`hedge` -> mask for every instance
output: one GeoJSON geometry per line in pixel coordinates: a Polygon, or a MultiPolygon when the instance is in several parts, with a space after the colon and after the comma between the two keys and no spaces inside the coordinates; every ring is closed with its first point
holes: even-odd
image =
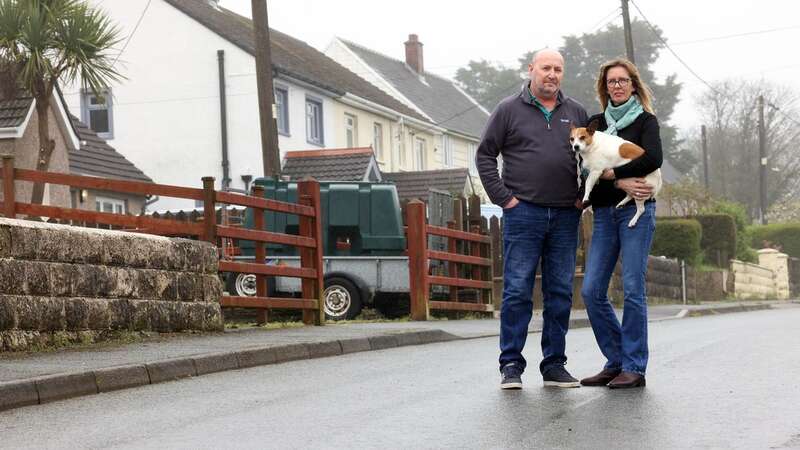
{"type": "Polygon", "coordinates": [[[727,266],[729,259],[737,257],[737,234],[736,223],[733,217],[727,214],[720,213],[718,214],[711,213],[691,216],[677,217],[660,217],[657,221],[695,220],[701,224],[701,238],[700,247],[704,255],[704,262],[711,265],[720,265],[723,267],[727,266]]]}
{"type": "Polygon", "coordinates": [[[737,234],[736,223],[733,217],[727,214],[704,214],[690,217],[700,222],[702,229],[702,236],[700,245],[703,252],[706,263],[726,267],[729,259],[734,258],[737,254],[737,234]]]}
{"type": "Polygon", "coordinates": [[[762,248],[764,240],[773,245],[781,246],[781,251],[791,256],[800,258],[800,223],[796,222],[792,223],[774,224],[753,226],[748,229],[751,235],[753,248],[762,248]]]}
{"type": "Polygon", "coordinates": [[[650,254],[657,256],[664,256],[686,260],[687,263],[694,265],[700,263],[702,229],[701,225],[697,220],[691,219],[676,219],[672,220],[656,221],[656,228],[652,248],[650,254]]]}

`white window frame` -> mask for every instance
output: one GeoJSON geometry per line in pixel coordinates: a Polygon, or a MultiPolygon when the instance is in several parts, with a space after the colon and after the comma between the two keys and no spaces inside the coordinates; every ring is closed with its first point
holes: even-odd
{"type": "Polygon", "coordinates": [[[109,197],[96,196],[95,199],[95,210],[99,212],[110,212],[103,209],[106,204],[111,206],[113,213],[118,214],[127,214],[127,207],[126,202],[127,201],[109,197]]]}
{"type": "Polygon", "coordinates": [[[315,145],[324,146],[324,125],[323,104],[322,100],[310,97],[306,97],[306,112],[305,116],[306,120],[306,138],[308,143],[315,145]],[[315,114],[314,108],[316,108],[316,112],[315,114]]]}
{"type": "Polygon", "coordinates": [[[290,136],[289,107],[289,98],[288,89],[283,87],[276,87],[274,91],[276,110],[276,125],[278,133],[285,136],[290,136]],[[281,125],[281,119],[283,119],[283,123],[281,125]]]}
{"type": "Polygon", "coordinates": [[[448,168],[454,166],[453,147],[453,142],[449,135],[443,134],[442,138],[443,156],[443,165],[448,168]]]}
{"type": "Polygon", "coordinates": [[[354,148],[358,146],[358,121],[357,116],[349,113],[344,113],[345,119],[345,131],[346,147],[350,148],[354,148]]]}
{"type": "Polygon", "coordinates": [[[476,154],[476,149],[477,147],[475,143],[469,142],[467,145],[467,152],[469,159],[469,174],[473,176],[477,176],[478,172],[475,160],[476,154]]]}
{"type": "Polygon", "coordinates": [[[415,137],[414,144],[414,156],[415,170],[420,171],[426,170],[427,154],[427,143],[425,139],[420,137],[415,137]]]}
{"type": "Polygon", "coordinates": [[[113,106],[113,97],[110,88],[100,93],[106,101],[102,104],[93,104],[91,99],[98,97],[90,90],[83,90],[81,97],[81,121],[91,129],[97,133],[98,137],[108,140],[113,139],[114,135],[113,106]],[[91,111],[101,111],[103,110],[107,111],[108,131],[99,132],[91,122],[91,111]]]}
{"type": "Polygon", "coordinates": [[[373,152],[382,163],[384,159],[383,132],[382,124],[374,121],[373,128],[373,152]]]}

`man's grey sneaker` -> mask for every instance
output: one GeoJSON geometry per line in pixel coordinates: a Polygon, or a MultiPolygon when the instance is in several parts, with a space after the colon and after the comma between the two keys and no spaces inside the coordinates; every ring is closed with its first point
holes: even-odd
{"type": "Polygon", "coordinates": [[[501,368],[501,389],[522,389],[522,384],[521,377],[523,370],[520,366],[515,363],[510,363],[501,368]]]}
{"type": "Polygon", "coordinates": [[[575,388],[580,387],[580,382],[569,374],[569,373],[562,365],[554,365],[543,374],[544,386],[548,387],[571,388],[575,388]]]}

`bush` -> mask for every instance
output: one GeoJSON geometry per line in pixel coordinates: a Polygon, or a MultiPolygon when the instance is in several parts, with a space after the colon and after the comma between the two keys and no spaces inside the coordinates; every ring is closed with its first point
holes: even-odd
{"type": "Polygon", "coordinates": [[[761,248],[764,242],[773,247],[779,247],[782,252],[794,257],[800,257],[800,223],[797,222],[793,223],[776,224],[753,226],[748,229],[750,235],[752,246],[756,248],[761,248]]]}
{"type": "Polygon", "coordinates": [[[735,221],[733,217],[727,214],[704,214],[690,217],[698,221],[701,225],[702,229],[701,248],[704,253],[704,261],[709,264],[727,267],[729,259],[737,255],[737,230],[735,221]]]}
{"type": "Polygon", "coordinates": [[[696,220],[690,219],[676,219],[672,220],[657,221],[651,254],[658,256],[666,256],[672,258],[682,259],[692,265],[700,265],[702,228],[700,223],[696,220]]]}
{"type": "Polygon", "coordinates": [[[747,228],[750,223],[745,207],[739,203],[728,201],[717,201],[712,207],[704,208],[702,212],[705,214],[726,214],[732,217],[736,226],[736,247],[735,258],[742,261],[757,263],[758,259],[757,254],[751,246],[751,238],[747,228]]]}

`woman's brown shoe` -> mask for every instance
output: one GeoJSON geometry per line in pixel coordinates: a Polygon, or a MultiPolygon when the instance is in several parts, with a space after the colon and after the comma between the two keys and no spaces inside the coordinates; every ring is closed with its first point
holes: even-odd
{"type": "Polygon", "coordinates": [[[591,377],[585,378],[580,381],[581,385],[586,386],[607,386],[610,381],[611,381],[622,372],[618,369],[603,369],[601,372],[591,377]]]}
{"type": "Polygon", "coordinates": [[[628,372],[622,372],[606,385],[611,389],[618,389],[642,387],[646,386],[646,381],[644,376],[636,373],[628,372]]]}

